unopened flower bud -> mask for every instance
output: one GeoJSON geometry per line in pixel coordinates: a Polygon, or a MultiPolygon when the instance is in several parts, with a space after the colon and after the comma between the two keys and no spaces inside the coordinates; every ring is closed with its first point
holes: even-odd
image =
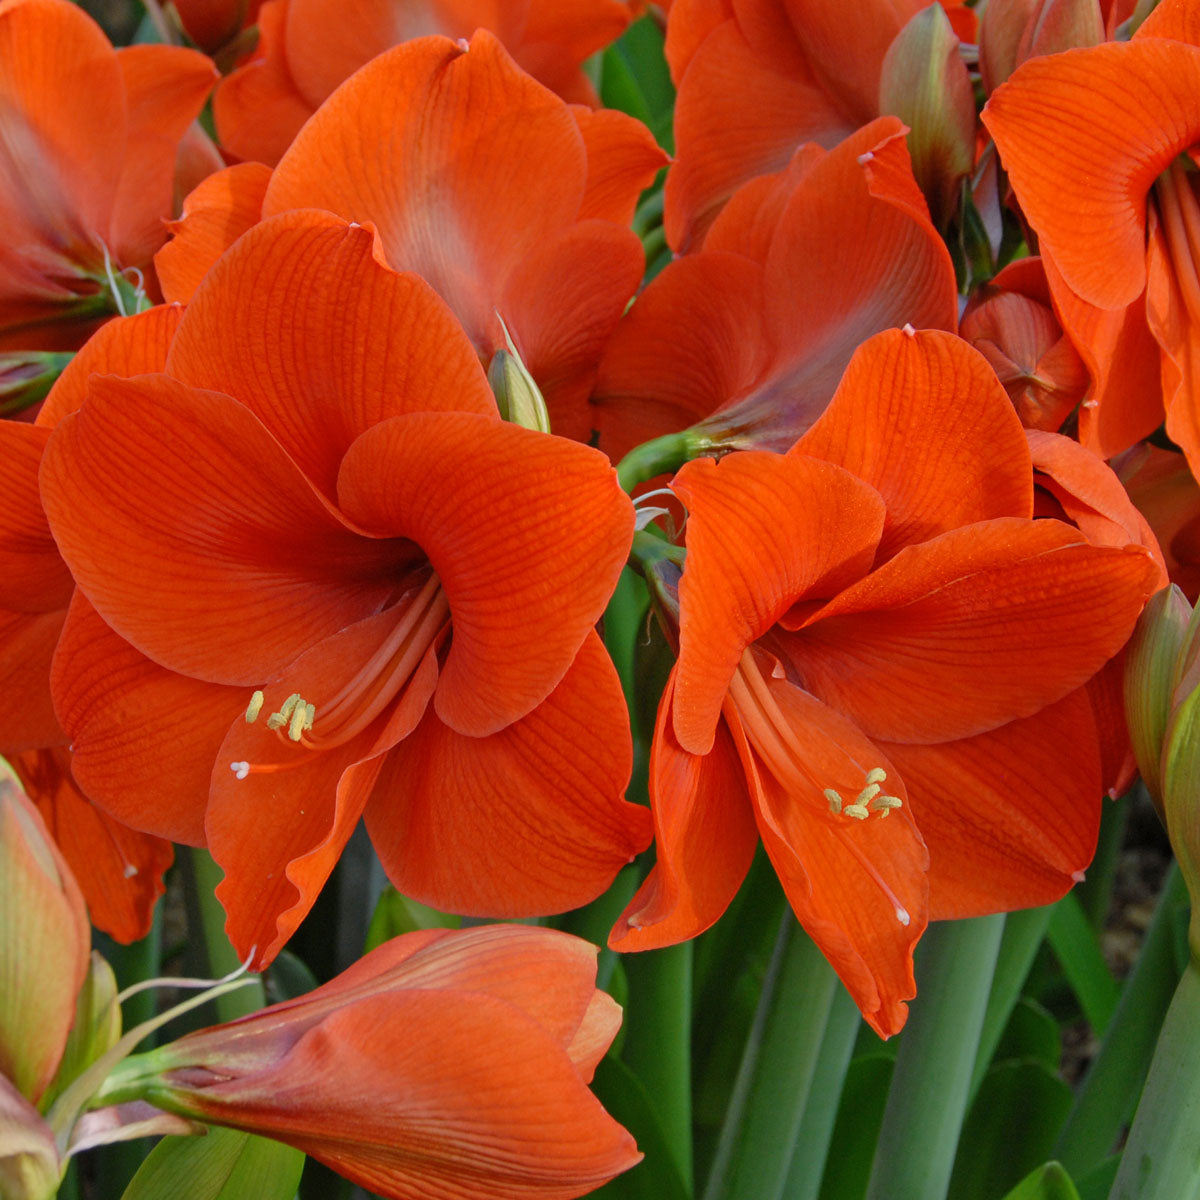
{"type": "Polygon", "coordinates": [[[488,377],[502,417],[510,422],[545,433],[550,433],[550,421],[544,399],[536,383],[517,353],[501,349],[495,352],[488,370],[488,377]]]}

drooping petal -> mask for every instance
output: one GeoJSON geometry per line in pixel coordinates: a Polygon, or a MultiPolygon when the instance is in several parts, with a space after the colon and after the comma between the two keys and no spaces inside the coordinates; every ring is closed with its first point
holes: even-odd
{"type": "Polygon", "coordinates": [[[688,557],[679,590],[681,615],[680,662],[675,688],[674,729],[681,748],[695,754],[709,753],[728,684],[747,645],[766,632],[797,599],[830,597],[863,575],[870,567],[884,520],[884,505],[876,491],[838,466],[799,456],[785,457],[761,451],[747,451],[715,460],[697,459],[685,465],[671,485],[689,509],[687,532],[688,557]]]}
{"type": "Polygon", "coordinates": [[[1102,801],[1100,750],[1088,703],[1082,692],[1074,692],[1035,715],[967,739],[932,745],[880,743],[904,776],[912,809],[930,851],[930,917],[936,920],[961,918],[1053,902],[1081,878],[1094,853],[1102,801]]]}
{"type": "Polygon", "coordinates": [[[585,144],[587,159],[587,175],[586,188],[579,213],[579,219],[601,219],[627,227],[633,218],[639,194],[652,183],[658,171],[668,163],[668,157],[657,145],[650,131],[639,121],[614,109],[592,109],[576,105],[572,110],[585,144]]]}
{"type": "Polygon", "coordinates": [[[73,746],[72,773],[82,792],[122,824],[180,843],[204,845],[204,816],[213,764],[229,724],[246,709],[247,689],[209,683],[173,673],[147,658],[107,626],[81,593],[75,593],[51,675],[55,702],[73,746]]]}
{"type": "Polygon", "coordinates": [[[405,411],[449,409],[495,415],[495,404],[476,355],[451,312],[426,283],[415,276],[397,274],[375,259],[373,233],[326,213],[305,211],[282,214],[255,227],[211,270],[190,303],[168,358],[168,373],[193,387],[227,393],[251,409],[304,473],[332,501],[341,459],[353,439],[376,422],[405,411]]]}
{"type": "Polygon", "coordinates": [[[166,223],[172,237],[155,255],[154,266],[166,300],[187,303],[211,266],[240,236],[260,220],[263,198],[272,172],[262,163],[250,162],[236,165],[212,174],[186,197],[180,219],[166,223]]]}
{"type": "Polygon", "coordinates": [[[1144,38],[1031,59],[994,93],[983,114],[1025,212],[1070,287],[1086,302],[1110,310],[1130,304],[1145,289],[1145,199],[1154,180],[1178,154],[1200,141],[1200,48],[1160,38],[1144,38]]]}
{"type": "Polygon", "coordinates": [[[962,525],[1003,516],[1030,517],[1034,506],[1026,440],[1013,408],[985,360],[961,339],[939,331],[918,332],[893,330],[878,334],[856,352],[827,411],[791,451],[835,462],[878,489],[888,507],[880,554],[887,557],[905,544],[922,541],[962,525]]]}
{"type": "Polygon", "coordinates": [[[651,839],[650,811],[622,800],[632,761],[627,720],[615,671],[595,633],[589,634],[570,671],[549,697],[524,718],[487,737],[462,737],[430,711],[414,734],[390,752],[366,813],[366,823],[383,864],[399,890],[440,908],[480,915],[521,916],[565,910],[593,900],[651,839]]]}
{"type": "Polygon", "coordinates": [[[228,396],[194,390],[162,375],[129,380],[97,378],[85,407],[58,425],[42,462],[43,499],[60,548],[84,592],[112,627],[163,666],[212,682],[257,685],[316,641],[383,606],[396,584],[395,566],[413,556],[411,548],[357,534],[321,497],[253,414],[228,396]]]}
{"type": "Polygon", "coordinates": [[[651,754],[650,783],[655,832],[656,864],[616,923],[608,939],[611,948],[621,951],[653,949],[690,939],[707,929],[724,913],[747,873],[759,839],[744,770],[726,725],[719,723],[711,752],[702,756],[689,753],[675,739],[672,716],[676,672],[672,673],[660,704],[651,754]]]}
{"type": "Polygon", "coordinates": [[[92,924],[125,945],[145,936],[150,931],[155,903],[164,890],[163,875],[174,859],[170,842],[123,826],[89,802],[72,779],[70,753],[63,747],[18,756],[13,763],[81,887],[92,924]]]}
{"type": "Polygon", "coordinates": [[[857,819],[845,811],[833,813],[823,787],[838,791],[850,806],[860,782],[872,768],[885,772],[885,790],[902,802],[906,800],[905,783],[888,758],[855,725],[787,681],[773,677],[766,683],[803,756],[804,786],[781,776],[763,755],[739,711],[726,713],[743,762],[763,841],[796,916],[835,968],[868,1022],[883,1037],[897,1032],[907,1018],[905,1001],[915,995],[911,953],[927,922],[929,855],[907,806],[857,819]]]}
{"type": "Polygon", "coordinates": [[[853,718],[868,735],[893,741],[938,742],[972,736],[1034,713],[1081,685],[1121,648],[1152,589],[1160,568],[1144,548],[1117,549],[1088,545],[1079,532],[1055,521],[1027,522],[1003,518],[958,529],[906,549],[805,619],[799,633],[787,640],[786,655],[807,690],[853,718]]]}
{"type": "Polygon", "coordinates": [[[361,436],[346,455],[338,487],[341,506],[349,518],[384,536],[412,539],[429,559],[449,599],[454,635],[434,700],[440,718],[458,732],[474,738],[491,734],[530,712],[559,683],[611,595],[632,538],[633,509],[603,454],[575,443],[470,413],[416,413],[379,423],[361,436]]]}

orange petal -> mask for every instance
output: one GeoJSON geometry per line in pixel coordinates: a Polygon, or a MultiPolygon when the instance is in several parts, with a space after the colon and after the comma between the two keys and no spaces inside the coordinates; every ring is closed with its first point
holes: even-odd
{"type": "Polygon", "coordinates": [[[406,411],[448,409],[495,415],[495,403],[475,353],[452,314],[422,279],[392,271],[375,259],[373,233],[327,214],[306,211],[285,214],[254,227],[212,270],[191,301],[168,358],[168,372],[193,387],[225,392],[252,410],[308,478],[331,499],[335,496],[337,473],[346,449],[361,432],[383,419],[406,411]]]}
{"type": "Polygon", "coordinates": [[[21,422],[1,421],[0,426],[0,607],[20,612],[35,613],[64,609],[75,585],[50,533],[38,491],[38,472],[49,430],[21,422]]]}
{"type": "Polygon", "coordinates": [[[651,755],[650,784],[655,833],[656,864],[615,925],[608,940],[611,948],[622,951],[653,949],[690,939],[711,926],[723,914],[746,876],[759,840],[744,770],[726,724],[719,723],[711,753],[701,756],[688,753],[674,736],[672,714],[676,671],[672,672],[660,704],[651,755]]]}
{"type": "Polygon", "coordinates": [[[470,413],[417,413],[383,422],[364,433],[347,453],[339,481],[339,498],[346,515],[382,536],[412,539],[428,557],[449,599],[454,635],[434,700],[440,719],[469,738],[485,736],[528,714],[560,682],[609,598],[630,546],[634,510],[604,456],[588,447],[470,413]]]}
{"type": "Polygon", "coordinates": [[[887,791],[906,801],[905,784],[885,755],[850,722],[786,680],[771,678],[767,686],[803,752],[804,766],[813,781],[801,791],[778,778],[756,750],[738,713],[729,722],[745,767],[763,841],[796,916],[836,970],[868,1022],[884,1038],[899,1031],[908,1013],[904,1001],[916,994],[911,953],[927,922],[929,855],[906,804],[885,818],[874,813],[860,821],[843,812],[835,815],[819,784],[845,789],[844,779],[862,779],[871,767],[885,770],[887,791]]]}
{"type": "Polygon", "coordinates": [[[478,348],[493,341],[493,311],[509,271],[579,213],[588,170],[583,139],[567,106],[517,69],[495,38],[481,29],[466,52],[449,39],[420,38],[381,54],[344,84],[305,127],[276,169],[264,203],[264,216],[297,207],[319,207],[377,227],[390,265],[418,272],[447,300],[478,348]]]}
{"type": "Polygon", "coordinates": [[[262,203],[271,173],[263,164],[251,162],[227,168],[210,176],[186,197],[180,220],[169,222],[167,227],[173,236],[155,255],[154,265],[164,296],[170,301],[189,302],[202,279],[217,260],[240,236],[260,220],[262,203]]]}
{"type": "Polygon", "coordinates": [[[229,724],[246,710],[247,689],[194,680],[159,667],[112,631],[78,591],[70,609],[52,675],[55,700],[73,747],[72,772],[77,785],[91,800],[124,825],[185,844],[204,845],[204,816],[213,764],[229,724]]]}
{"type": "Polygon", "coordinates": [[[565,910],[593,900],[651,839],[650,811],[621,799],[632,766],[628,722],[616,674],[597,636],[590,633],[566,677],[544,702],[522,719],[485,738],[463,737],[430,712],[414,734],[390,753],[366,814],[366,824],[388,875],[402,892],[446,910],[482,915],[524,916],[565,910]]]}
{"type": "Polygon", "coordinates": [[[584,141],[587,157],[587,179],[579,219],[598,218],[627,227],[632,220],[640,193],[652,184],[658,171],[668,163],[668,157],[657,145],[649,130],[638,121],[624,113],[609,109],[595,110],[575,105],[572,110],[584,141]]]}
{"type": "Polygon", "coordinates": [[[871,736],[896,741],[932,743],[967,737],[1032,714],[1081,685],[1121,648],[1152,589],[1159,567],[1142,547],[1122,550],[1084,544],[1080,533],[1056,521],[1027,522],[1004,518],[967,526],[903,550],[869,576],[808,617],[801,631],[787,642],[785,654],[808,690],[854,719],[871,736]]]}
{"type": "Polygon", "coordinates": [[[83,404],[92,375],[115,375],[123,377],[162,371],[165,367],[168,351],[183,314],[182,306],[172,304],[154,307],[140,314],[125,318],[114,318],[94,334],[66,367],[43,404],[36,421],[36,425],[52,427],[83,404]]]}
{"type": "Polygon", "coordinates": [[[971,738],[931,746],[883,743],[883,748],[903,774],[912,808],[930,852],[930,919],[955,919],[1052,903],[1078,881],[1094,854],[1101,806],[1100,750],[1088,702],[1082,692],[1074,692],[1039,713],[971,738]]]}
{"type": "Polygon", "coordinates": [[[18,756],[13,763],[81,887],[93,926],[126,945],[145,936],[150,931],[155,903],[164,890],[163,875],[174,859],[170,842],[124,827],[90,803],[71,778],[70,756],[65,747],[18,756]]]}
{"type": "Polygon", "coordinates": [[[0,610],[0,753],[9,754],[58,744],[67,740],[55,713],[49,686],[49,666],[62,629],[65,612],[55,611],[39,614],[14,613],[0,610]]]}
{"type": "Polygon", "coordinates": [[[987,362],[961,339],[939,331],[892,330],[876,335],[855,353],[829,406],[813,428],[794,446],[792,453],[821,458],[841,466],[872,485],[884,498],[888,510],[879,554],[887,557],[905,544],[922,541],[958,526],[1002,516],[1032,517],[1033,499],[1029,459],[1023,430],[1008,399],[987,362]]]}
{"type": "Polygon", "coordinates": [[[127,147],[121,164],[108,240],[116,260],[125,266],[146,265],[165,239],[163,219],[173,214],[176,155],[181,139],[202,108],[219,74],[211,61],[201,53],[176,46],[138,45],[122,48],[116,54],[125,85],[128,107],[127,147]]]}
{"type": "Polygon", "coordinates": [[[830,597],[863,575],[870,567],[883,524],[884,506],[877,492],[841,468],[809,458],[780,456],[758,450],[728,455],[719,462],[701,457],[685,465],[671,485],[688,509],[687,560],[680,587],[680,661],[675,691],[674,732],[682,748],[696,755],[709,753],[727,688],[746,646],[765,633],[797,599],[830,597]]]}
{"type": "Polygon", "coordinates": [[[1178,154],[1200,141],[1200,48],[1155,37],[1124,43],[1112,43],[1029,60],[994,93],[982,115],[1027,216],[1070,287],[1086,302],[1104,309],[1122,308],[1135,300],[1145,287],[1145,199],[1153,182],[1178,154]]]}
{"type": "Polygon", "coordinates": [[[162,375],[126,380],[98,376],[85,407],[60,423],[48,445],[42,468],[43,501],[63,554],[83,590],[112,627],[165,667],[208,681],[256,686],[321,638],[380,608],[393,591],[395,565],[411,558],[412,547],[360,536],[326,503],[250,411],[225,395],[194,390],[162,375]]]}
{"type": "Polygon", "coordinates": [[[1149,37],[1173,39],[1200,46],[1200,16],[1189,0],[1161,0],[1142,21],[1134,35],[1135,40],[1149,37]]]}

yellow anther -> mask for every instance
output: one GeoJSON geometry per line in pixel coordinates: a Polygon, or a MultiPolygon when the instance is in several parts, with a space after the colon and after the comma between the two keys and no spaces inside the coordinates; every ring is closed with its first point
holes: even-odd
{"type": "Polygon", "coordinates": [[[872,800],[881,790],[880,784],[872,782],[861,791],[857,797],[855,803],[859,806],[865,804],[872,800]]]}
{"type": "Polygon", "coordinates": [[[300,741],[305,728],[306,706],[298,704],[292,710],[288,732],[288,738],[294,742],[300,741]]]}
{"type": "Polygon", "coordinates": [[[843,810],[843,815],[851,817],[857,820],[866,820],[869,816],[869,811],[865,806],[858,804],[847,805],[843,810]]]}
{"type": "Polygon", "coordinates": [[[292,693],[284,702],[279,710],[279,714],[285,722],[289,721],[297,705],[302,702],[299,693],[292,693]]]}
{"type": "Polygon", "coordinates": [[[839,793],[833,789],[825,789],[823,793],[829,804],[831,812],[836,815],[842,812],[843,800],[839,793]]]}
{"type": "Polygon", "coordinates": [[[272,730],[278,730],[284,727],[289,722],[279,713],[277,712],[270,715],[267,720],[267,727],[272,730]]]}
{"type": "Polygon", "coordinates": [[[250,701],[245,714],[245,719],[248,724],[253,724],[260,714],[264,701],[264,693],[260,690],[255,690],[252,694],[250,701]]]}
{"type": "Polygon", "coordinates": [[[881,817],[886,817],[892,809],[903,807],[903,801],[898,797],[890,795],[881,795],[875,797],[872,801],[870,807],[872,811],[877,811],[881,817]]]}
{"type": "Polygon", "coordinates": [[[886,772],[883,768],[877,767],[870,770],[866,776],[866,783],[869,785],[882,783],[886,778],[886,772]]]}
{"type": "Polygon", "coordinates": [[[303,729],[306,733],[312,730],[315,717],[315,707],[312,703],[305,704],[305,713],[304,718],[303,729]]]}

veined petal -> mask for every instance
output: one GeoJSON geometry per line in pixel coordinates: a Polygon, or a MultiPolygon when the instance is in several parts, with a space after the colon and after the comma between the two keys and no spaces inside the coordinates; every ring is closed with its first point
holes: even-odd
{"type": "Polygon", "coordinates": [[[746,876],[759,840],[745,774],[727,726],[719,723],[711,752],[702,756],[689,753],[675,739],[672,716],[676,670],[669,679],[660,703],[651,755],[650,782],[656,853],[656,865],[617,921],[608,939],[611,947],[621,952],[662,947],[692,938],[711,926],[725,911],[746,876]]]}
{"type": "Polygon", "coordinates": [[[1121,308],[1135,300],[1145,287],[1145,199],[1154,180],[1177,155],[1200,141],[1200,48],[1156,37],[1124,43],[1113,42],[1027,61],[994,93],[983,114],[1025,212],[1071,288],[1090,304],[1107,309],[1121,308]]]}
{"type": "Polygon", "coordinates": [[[172,237],[154,256],[155,270],[165,297],[170,301],[187,303],[210,268],[237,239],[261,219],[262,201],[271,176],[271,170],[262,163],[246,162],[218,171],[204,180],[185,199],[180,220],[166,222],[172,237]]]}
{"type": "Polygon", "coordinates": [[[417,276],[393,272],[374,258],[374,234],[324,212],[291,212],[255,226],[214,266],[192,299],[171,350],[167,371],[189,385],[233,395],[255,414],[305,474],[332,500],[342,457],[352,441],[374,423],[405,411],[449,409],[495,415],[495,404],[474,350],[443,301],[417,276]]]}
{"type": "Polygon", "coordinates": [[[1004,518],[967,526],[903,550],[883,566],[810,615],[782,651],[807,690],[852,718],[868,735],[893,741],[932,743],[972,736],[1034,713],[1081,685],[1122,647],[1154,585],[1159,567],[1144,548],[1116,549],[1085,544],[1082,534],[1056,521],[1004,518]]]}
{"type": "Polygon", "coordinates": [[[492,35],[480,29],[467,52],[446,38],[420,38],[381,54],[338,89],[306,125],[276,169],[264,203],[264,216],[299,207],[320,207],[355,221],[372,222],[379,231],[390,266],[420,273],[451,306],[477,347],[492,343],[493,309],[509,270],[557,230],[577,217],[584,194],[587,166],[583,139],[567,106],[518,69],[492,35]]]}
{"type": "Polygon", "coordinates": [[[659,148],[650,132],[641,122],[622,112],[612,109],[593,109],[578,105],[571,108],[584,141],[587,157],[587,181],[578,219],[602,219],[627,227],[633,217],[640,193],[652,183],[658,171],[669,162],[668,156],[659,148]]]}
{"type": "Polygon", "coordinates": [[[62,629],[65,614],[62,610],[36,614],[16,613],[0,610],[0,753],[6,754],[54,745],[67,740],[56,716],[49,687],[48,668],[62,629]]]}
{"type": "Polygon", "coordinates": [[[1078,881],[1094,854],[1102,803],[1101,760],[1095,725],[1085,693],[1077,690],[1035,715],[970,738],[934,745],[880,743],[904,776],[912,809],[930,851],[930,919],[955,919],[1051,903],[1078,881]]]}
{"type": "Polygon", "coordinates": [[[675,687],[674,732],[682,748],[696,755],[710,752],[726,690],[746,646],[763,635],[797,599],[830,597],[869,570],[884,521],[884,504],[876,491],[841,468],[811,458],[778,456],[761,450],[727,455],[721,462],[701,458],[684,465],[671,485],[688,509],[687,560],[679,590],[681,615],[679,668],[675,687]]]}
{"type": "Polygon", "coordinates": [[[85,406],[57,426],[42,463],[43,500],[61,550],[84,592],[114,629],[163,666],[211,682],[256,685],[311,645],[353,621],[380,609],[396,589],[397,567],[412,558],[413,547],[358,534],[322,498],[254,415],[229,396],[195,390],[162,375],[129,380],[97,378],[85,406]]]}
{"type": "Polygon", "coordinates": [[[73,746],[72,771],[76,783],[92,801],[124,825],[174,841],[194,845],[204,845],[204,816],[213,764],[229,724],[246,709],[246,689],[195,680],[158,666],[110,629],[79,591],[75,593],[50,676],[56,705],[73,746]]]}
{"type": "Polygon", "coordinates": [[[907,1016],[905,1001],[916,994],[911,954],[927,923],[929,855],[908,807],[904,781],[884,753],[852,723],[784,679],[763,679],[788,729],[799,772],[787,773],[766,753],[744,708],[732,699],[725,712],[743,763],[763,841],[796,916],[830,961],[872,1027],[884,1038],[898,1031],[907,1016]],[[877,768],[885,791],[901,804],[893,810],[870,811],[865,819],[857,819],[846,809],[857,803],[863,780],[877,768]],[[826,789],[835,791],[845,799],[835,814],[826,789]]]}
{"type": "Polygon", "coordinates": [[[491,734],[529,713],[562,679],[610,596],[631,542],[634,513],[606,458],[589,447],[469,413],[418,413],[386,420],[365,432],[347,452],[337,489],[346,516],[383,536],[408,539],[420,546],[441,581],[450,605],[454,636],[434,699],[439,717],[458,732],[474,738],[491,734]]]}
{"type": "Polygon", "coordinates": [[[790,452],[836,462],[877,489],[887,503],[887,516],[880,548],[881,556],[965,524],[1003,516],[1032,517],[1033,494],[1027,444],[1013,407],[984,358],[956,336],[938,331],[917,332],[894,330],[878,334],[857,350],[827,411],[790,452]]]}
{"type": "Polygon", "coordinates": [[[651,839],[650,811],[621,799],[632,766],[628,724],[616,674],[597,636],[590,632],[568,674],[546,700],[525,717],[486,737],[462,737],[430,711],[419,728],[390,753],[366,813],[366,824],[385,868],[399,890],[442,909],[479,915],[523,916],[571,909],[592,900],[651,839]]]}

